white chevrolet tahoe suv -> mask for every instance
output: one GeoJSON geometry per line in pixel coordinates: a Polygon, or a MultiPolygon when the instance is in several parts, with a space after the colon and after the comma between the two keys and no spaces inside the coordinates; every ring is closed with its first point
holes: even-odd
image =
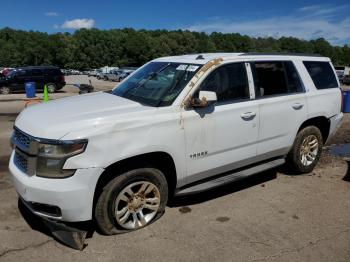
{"type": "Polygon", "coordinates": [[[329,57],[240,53],[218,53],[167,57],[156,59],[144,65],[111,91],[95,93],[61,99],[28,107],[16,119],[12,140],[14,149],[11,156],[9,167],[14,185],[23,203],[35,214],[54,220],[72,222],[94,220],[104,234],[114,234],[142,228],[159,218],[164,212],[168,197],[204,191],[286,163],[296,173],[311,172],[319,159],[323,145],[336,130],[342,118],[340,85],[329,57]]]}

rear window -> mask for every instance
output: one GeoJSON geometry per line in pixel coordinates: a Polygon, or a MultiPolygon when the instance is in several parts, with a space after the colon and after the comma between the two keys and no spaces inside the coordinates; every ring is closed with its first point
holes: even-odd
{"type": "Polygon", "coordinates": [[[304,64],[313,81],[316,88],[319,89],[337,88],[338,86],[337,80],[333,70],[329,62],[321,62],[307,61],[303,61],[304,64]]]}

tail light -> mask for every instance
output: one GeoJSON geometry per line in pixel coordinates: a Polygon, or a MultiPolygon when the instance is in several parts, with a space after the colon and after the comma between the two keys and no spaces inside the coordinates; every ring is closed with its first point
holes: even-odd
{"type": "Polygon", "coordinates": [[[62,74],[60,77],[60,81],[63,82],[65,82],[65,76],[62,74]]]}

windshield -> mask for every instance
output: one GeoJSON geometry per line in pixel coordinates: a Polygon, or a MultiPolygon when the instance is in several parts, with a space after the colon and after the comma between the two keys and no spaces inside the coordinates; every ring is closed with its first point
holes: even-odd
{"type": "Polygon", "coordinates": [[[112,90],[112,94],[125,98],[150,106],[158,107],[171,105],[176,98],[198,70],[200,69],[201,65],[180,63],[160,62],[151,62],[143,67],[132,75],[118,86],[112,90]]]}
{"type": "Polygon", "coordinates": [[[9,72],[6,76],[7,78],[11,78],[12,77],[16,74],[17,70],[13,70],[9,72]]]}

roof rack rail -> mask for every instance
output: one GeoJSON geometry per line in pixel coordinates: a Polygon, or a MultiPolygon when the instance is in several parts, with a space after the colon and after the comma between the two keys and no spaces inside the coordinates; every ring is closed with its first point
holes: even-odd
{"type": "Polygon", "coordinates": [[[294,53],[280,52],[282,53],[274,52],[248,52],[240,55],[241,56],[258,55],[272,55],[289,56],[302,56],[319,57],[323,57],[323,56],[319,54],[301,53],[294,53]]]}

